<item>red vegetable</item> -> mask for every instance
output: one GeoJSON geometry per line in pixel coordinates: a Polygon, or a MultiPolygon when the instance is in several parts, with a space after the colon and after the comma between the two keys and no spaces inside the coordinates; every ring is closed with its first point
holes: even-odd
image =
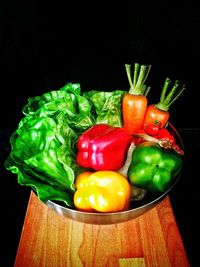
{"type": "Polygon", "coordinates": [[[144,142],[145,141],[142,137],[138,136],[133,136],[133,141],[134,145],[137,145],[144,142]]]}
{"type": "Polygon", "coordinates": [[[156,138],[159,139],[164,139],[168,141],[172,144],[175,144],[175,139],[173,135],[165,128],[159,130],[157,135],[156,138]]]}
{"type": "Polygon", "coordinates": [[[179,146],[176,142],[175,138],[170,132],[167,128],[165,128],[159,129],[161,128],[157,125],[153,124],[149,124],[144,128],[145,134],[139,134],[139,135],[135,137],[134,135],[133,139],[135,144],[136,145],[143,142],[145,140],[146,140],[158,143],[162,148],[167,149],[172,149],[178,153],[179,154],[183,155],[184,153],[184,152],[179,146]],[[150,139],[153,138],[152,140],[150,139]]]}
{"type": "Polygon", "coordinates": [[[179,81],[177,79],[175,82],[173,86],[169,92],[167,96],[166,97],[167,90],[171,84],[171,80],[168,78],[166,78],[164,85],[162,89],[160,98],[160,102],[156,104],[150,105],[147,108],[144,120],[144,126],[151,124],[159,125],[161,129],[165,126],[169,119],[169,108],[172,103],[180,96],[185,89],[185,85],[179,85],[179,81]]]}
{"type": "Polygon", "coordinates": [[[174,151],[176,151],[178,154],[183,155],[184,153],[184,151],[176,144],[175,143],[172,147],[174,151]]]}
{"type": "Polygon", "coordinates": [[[118,127],[114,127],[106,124],[98,124],[93,126],[87,130],[79,137],[77,145],[78,148],[77,161],[80,166],[87,168],[91,168],[95,170],[116,170],[122,167],[125,161],[127,152],[132,140],[132,136],[128,133],[122,128],[118,127]]]}
{"type": "Polygon", "coordinates": [[[145,82],[149,73],[151,66],[149,65],[141,65],[141,66],[137,63],[135,64],[134,75],[133,79],[132,81],[131,72],[131,65],[126,64],[125,66],[130,86],[130,88],[129,92],[124,95],[122,103],[122,107],[123,121],[124,127],[128,132],[132,134],[142,129],[143,125],[144,118],[147,106],[147,98],[146,96],[150,88],[151,87],[146,87],[145,82]]]}
{"type": "Polygon", "coordinates": [[[146,133],[147,134],[151,136],[156,136],[158,134],[160,127],[159,126],[152,123],[147,125],[146,126],[144,129],[146,133]]]}

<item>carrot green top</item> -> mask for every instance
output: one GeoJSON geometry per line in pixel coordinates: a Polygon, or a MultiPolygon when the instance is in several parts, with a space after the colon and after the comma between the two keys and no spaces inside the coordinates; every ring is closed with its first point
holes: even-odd
{"type": "Polygon", "coordinates": [[[131,70],[131,65],[129,64],[125,64],[126,71],[130,87],[129,92],[130,94],[139,95],[147,95],[150,89],[150,87],[146,87],[145,82],[148,76],[149,72],[151,68],[151,65],[141,65],[137,63],[135,63],[134,70],[134,74],[132,79],[131,75],[132,77],[131,70]]]}
{"type": "Polygon", "coordinates": [[[171,86],[172,81],[168,78],[166,78],[164,84],[163,88],[162,89],[160,98],[160,102],[155,105],[155,106],[161,110],[166,111],[168,111],[170,106],[182,93],[186,88],[184,84],[180,85],[178,80],[175,80],[174,84],[171,89],[169,89],[170,84],[171,86]],[[166,94],[168,89],[170,90],[169,92],[167,96],[166,94]]]}

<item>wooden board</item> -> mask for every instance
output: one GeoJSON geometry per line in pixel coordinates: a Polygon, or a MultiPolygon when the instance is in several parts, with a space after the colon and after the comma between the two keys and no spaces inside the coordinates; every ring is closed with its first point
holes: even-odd
{"type": "Polygon", "coordinates": [[[135,266],[146,267],[144,266],[161,267],[174,266],[181,267],[190,266],[177,225],[168,196],[154,208],[143,215],[137,218],[124,223],[105,225],[92,225],[74,221],[66,218],[58,214],[49,208],[37,198],[35,194],[31,192],[23,228],[15,262],[15,267],[34,267],[41,266],[54,267],[58,266],[73,267],[88,267],[97,266],[116,267],[135,266]]]}

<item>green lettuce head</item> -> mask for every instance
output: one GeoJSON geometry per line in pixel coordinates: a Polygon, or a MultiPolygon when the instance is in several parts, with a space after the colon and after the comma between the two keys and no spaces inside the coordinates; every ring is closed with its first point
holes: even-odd
{"type": "Polygon", "coordinates": [[[33,97],[28,99],[28,103],[23,108],[23,112],[24,116],[19,123],[17,130],[10,136],[11,152],[5,162],[6,169],[17,175],[19,184],[34,188],[38,196],[42,201],[53,200],[62,201],[68,206],[73,207],[73,195],[75,191],[75,186],[74,184],[75,178],[79,173],[85,171],[77,164],[76,157],[76,144],[79,136],[87,129],[96,123],[107,123],[116,126],[121,126],[121,99],[124,93],[123,91],[107,92],[100,94],[94,91],[90,94],[81,95],[80,85],[69,83],[58,90],[48,92],[40,96],[33,97]],[[113,111],[111,113],[111,106],[113,111]]]}

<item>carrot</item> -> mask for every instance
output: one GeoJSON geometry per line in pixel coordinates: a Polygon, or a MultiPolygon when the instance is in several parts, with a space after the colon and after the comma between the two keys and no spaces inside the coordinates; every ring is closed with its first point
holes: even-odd
{"type": "Polygon", "coordinates": [[[169,108],[172,103],[180,96],[185,89],[185,85],[180,85],[178,80],[175,81],[174,84],[170,90],[169,88],[169,87],[172,83],[170,79],[166,78],[162,89],[160,98],[160,102],[156,104],[152,104],[148,106],[146,112],[144,120],[144,127],[152,123],[158,125],[161,129],[165,126],[169,119],[170,114],[169,112],[169,108]],[[166,95],[168,88],[169,90],[169,91],[168,95],[166,95]]]}
{"type": "Polygon", "coordinates": [[[135,63],[133,79],[132,81],[131,72],[131,65],[127,64],[125,66],[128,79],[130,87],[129,92],[124,95],[122,102],[123,125],[126,130],[132,134],[138,132],[142,129],[143,125],[144,118],[147,106],[147,97],[146,97],[150,89],[150,87],[145,86],[145,82],[148,76],[151,66],[149,65],[141,65],[141,66],[137,63],[135,63]]]}

